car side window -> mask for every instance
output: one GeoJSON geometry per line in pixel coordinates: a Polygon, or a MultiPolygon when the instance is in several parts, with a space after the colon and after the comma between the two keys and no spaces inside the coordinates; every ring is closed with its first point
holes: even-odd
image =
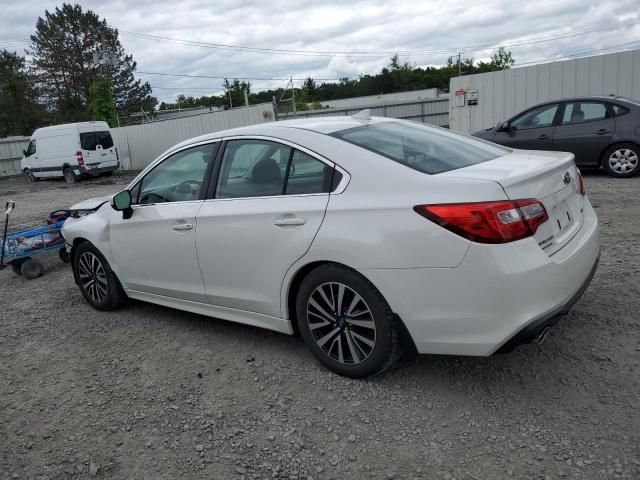
{"type": "Polygon", "coordinates": [[[555,116],[559,106],[557,103],[552,105],[544,105],[530,110],[516,117],[510,121],[510,126],[520,130],[535,128],[547,127],[552,126],[555,116]]]}
{"type": "Polygon", "coordinates": [[[333,168],[308,154],[298,150],[294,150],[286,183],[285,191],[285,195],[308,194],[328,192],[329,190],[333,168]]]}
{"type": "Polygon", "coordinates": [[[232,140],[227,142],[219,172],[215,198],[234,198],[282,195],[283,193],[287,166],[292,153],[291,147],[271,141],[247,139],[248,140],[232,140]]]}
{"type": "Polygon", "coordinates": [[[208,165],[213,161],[216,148],[215,143],[212,143],[186,149],[169,156],[149,172],[131,191],[139,195],[132,195],[134,202],[141,205],[182,201],[190,201],[199,199],[201,188],[208,165]]]}
{"type": "Polygon", "coordinates": [[[612,108],[615,117],[621,116],[624,115],[630,111],[626,108],[620,105],[616,104],[610,104],[612,108]]]}
{"type": "Polygon", "coordinates": [[[604,120],[607,116],[607,109],[605,103],[593,102],[571,102],[566,104],[561,125],[567,125],[600,120],[604,120]]]}
{"type": "Polygon", "coordinates": [[[31,140],[26,151],[26,157],[28,157],[36,153],[36,140],[31,140]]]}

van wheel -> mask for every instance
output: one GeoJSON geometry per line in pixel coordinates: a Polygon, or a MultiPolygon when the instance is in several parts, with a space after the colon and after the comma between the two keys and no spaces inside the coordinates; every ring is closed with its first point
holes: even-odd
{"type": "Polygon", "coordinates": [[[63,170],[63,175],[66,183],[68,184],[72,184],[76,182],[76,176],[71,168],[67,167],[63,170]]]}
{"type": "Polygon", "coordinates": [[[33,183],[40,180],[36,177],[30,169],[25,169],[24,174],[27,183],[33,183]]]}

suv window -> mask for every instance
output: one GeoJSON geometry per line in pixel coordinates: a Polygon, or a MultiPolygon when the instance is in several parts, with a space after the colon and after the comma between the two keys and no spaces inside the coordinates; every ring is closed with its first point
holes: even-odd
{"type": "Polygon", "coordinates": [[[516,117],[509,122],[510,126],[520,130],[535,128],[547,127],[552,126],[559,104],[554,104],[552,105],[544,105],[530,110],[516,117]]]}
{"type": "Polygon", "coordinates": [[[183,201],[199,200],[201,187],[208,164],[213,161],[216,144],[206,144],[180,151],[168,157],[149,172],[132,190],[136,195],[131,194],[135,204],[148,204],[183,201]]]}
{"type": "Polygon", "coordinates": [[[27,148],[26,153],[26,157],[30,156],[36,153],[36,140],[31,140],[27,148]]]}
{"type": "Polygon", "coordinates": [[[607,116],[607,109],[605,103],[593,102],[572,102],[566,104],[561,125],[567,125],[600,120],[604,120],[607,116]]]}
{"type": "Polygon", "coordinates": [[[104,149],[112,148],[114,145],[110,132],[106,131],[95,131],[93,132],[86,132],[80,133],[80,137],[81,147],[84,150],[96,150],[98,144],[104,149]]]}
{"type": "Polygon", "coordinates": [[[332,136],[371,151],[419,171],[429,174],[435,174],[476,164],[502,156],[511,151],[506,148],[447,130],[414,122],[406,122],[387,121],[335,132],[332,136]]]}

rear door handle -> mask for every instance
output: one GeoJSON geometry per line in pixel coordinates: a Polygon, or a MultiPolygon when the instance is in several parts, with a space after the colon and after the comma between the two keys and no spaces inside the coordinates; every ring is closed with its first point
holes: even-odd
{"type": "Polygon", "coordinates": [[[545,140],[549,139],[549,136],[545,134],[543,134],[539,136],[536,138],[539,140],[545,140]]]}
{"type": "Polygon", "coordinates": [[[176,224],[172,226],[172,229],[175,231],[184,231],[193,229],[193,224],[187,223],[182,223],[180,224],[176,224]]]}
{"type": "Polygon", "coordinates": [[[306,219],[294,217],[287,216],[285,217],[281,217],[275,220],[274,220],[273,224],[277,226],[300,226],[306,224],[306,219]]]}
{"type": "Polygon", "coordinates": [[[610,131],[603,128],[604,129],[600,129],[595,132],[598,135],[602,135],[611,133],[610,131]]]}

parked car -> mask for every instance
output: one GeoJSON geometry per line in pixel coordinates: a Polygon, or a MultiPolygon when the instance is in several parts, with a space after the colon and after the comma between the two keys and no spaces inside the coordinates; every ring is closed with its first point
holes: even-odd
{"type": "Polygon", "coordinates": [[[82,176],[109,175],[119,167],[117,150],[114,144],[108,124],[102,121],[94,121],[51,126],[37,129],[32,136],[21,162],[21,170],[29,183],[45,178],[63,177],[67,183],[73,183],[82,176]]]}
{"type": "Polygon", "coordinates": [[[369,117],[366,113],[353,117],[331,117],[270,123],[213,133],[185,141],[165,152],[116,195],[75,204],[62,232],[72,259],[74,277],[85,299],[98,310],[111,310],[122,305],[127,297],[290,334],[297,330],[315,356],[331,370],[353,378],[379,373],[394,363],[408,345],[423,354],[489,355],[541,337],[576,302],[591,280],[599,256],[598,223],[571,153],[515,151],[444,129],[406,121],[369,117]]]}
{"type": "Polygon", "coordinates": [[[615,177],[630,177],[640,172],[640,102],[620,97],[589,96],[569,98],[537,105],[520,113],[507,121],[500,122],[493,128],[474,133],[473,135],[499,144],[518,149],[565,151],[574,153],[577,166],[596,168],[602,166],[607,173],[615,177]]]}

